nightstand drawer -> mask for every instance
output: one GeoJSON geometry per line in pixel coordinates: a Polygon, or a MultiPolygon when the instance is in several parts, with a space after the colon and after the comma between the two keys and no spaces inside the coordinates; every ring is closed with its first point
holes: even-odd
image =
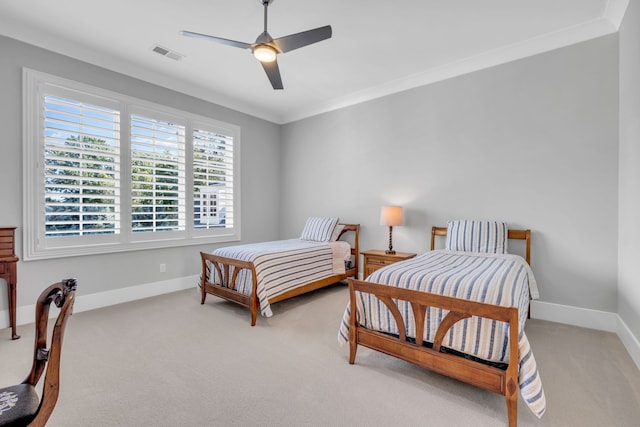
{"type": "Polygon", "coordinates": [[[382,267],[383,266],[392,264],[398,261],[396,260],[385,259],[374,257],[368,257],[367,259],[367,263],[373,266],[378,266],[382,267]]]}
{"type": "Polygon", "coordinates": [[[368,277],[373,272],[381,268],[395,263],[401,261],[415,257],[417,255],[413,253],[398,252],[395,254],[386,254],[385,251],[379,250],[370,250],[361,252],[364,259],[364,278],[368,277]]]}

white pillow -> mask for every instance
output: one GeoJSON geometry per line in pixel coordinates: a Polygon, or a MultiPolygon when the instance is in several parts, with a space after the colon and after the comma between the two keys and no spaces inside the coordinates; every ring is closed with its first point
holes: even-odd
{"type": "Polygon", "coordinates": [[[300,239],[304,240],[321,242],[325,242],[329,241],[335,228],[339,218],[335,217],[309,217],[302,232],[300,239]]]}
{"type": "Polygon", "coordinates": [[[507,226],[505,222],[495,221],[465,220],[447,221],[447,235],[445,248],[449,250],[489,253],[507,253],[507,226]]]}

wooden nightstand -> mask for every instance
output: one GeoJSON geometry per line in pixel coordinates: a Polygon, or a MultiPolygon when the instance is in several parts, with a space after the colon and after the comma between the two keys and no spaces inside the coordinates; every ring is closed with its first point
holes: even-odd
{"type": "Polygon", "coordinates": [[[364,259],[364,271],[363,278],[366,279],[371,273],[380,268],[394,263],[412,258],[417,254],[413,253],[396,252],[396,254],[386,254],[384,250],[369,250],[361,252],[364,259]]]}

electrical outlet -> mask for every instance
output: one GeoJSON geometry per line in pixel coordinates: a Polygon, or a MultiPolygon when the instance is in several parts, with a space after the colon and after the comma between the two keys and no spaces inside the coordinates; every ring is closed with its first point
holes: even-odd
{"type": "Polygon", "coordinates": [[[162,263],[159,266],[159,270],[161,273],[165,273],[166,271],[166,264],[162,263]]]}

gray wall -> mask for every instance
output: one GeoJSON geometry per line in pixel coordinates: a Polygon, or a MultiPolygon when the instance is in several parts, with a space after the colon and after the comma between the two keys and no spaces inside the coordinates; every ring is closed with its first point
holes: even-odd
{"type": "Polygon", "coordinates": [[[640,213],[640,53],[640,1],[631,0],[619,33],[620,43],[620,199],[619,211],[620,224],[619,247],[620,259],[619,266],[618,313],[635,337],[640,337],[640,225],[640,213]]]}
{"type": "Polygon", "coordinates": [[[406,225],[394,228],[394,249],[421,253],[428,249],[428,234],[432,225],[444,225],[448,219],[481,218],[506,220],[510,226],[533,229],[532,266],[538,280],[542,301],[617,313],[618,147],[618,35],[611,35],[339,110],[285,125],[282,131],[282,213],[280,223],[283,235],[296,235],[307,215],[337,214],[344,221],[361,223],[361,250],[387,247],[389,231],[378,223],[381,205],[398,204],[405,206],[406,225]]]}
{"type": "MultiPolygon", "coordinates": [[[[22,256],[22,67],[30,68],[198,114],[241,126],[242,236],[244,242],[278,239],[279,198],[280,126],[157,86],[0,36],[0,112],[0,128],[2,132],[0,162],[0,225],[17,225],[17,255],[22,256]]],[[[78,296],[194,275],[199,272],[199,251],[215,247],[207,245],[59,259],[55,260],[18,262],[18,306],[34,305],[38,294],[47,285],[68,276],[77,277],[79,282],[78,296]],[[166,263],[166,273],[159,273],[159,263],[166,263]]],[[[7,310],[6,298],[0,298],[0,310],[7,310]]]]}

